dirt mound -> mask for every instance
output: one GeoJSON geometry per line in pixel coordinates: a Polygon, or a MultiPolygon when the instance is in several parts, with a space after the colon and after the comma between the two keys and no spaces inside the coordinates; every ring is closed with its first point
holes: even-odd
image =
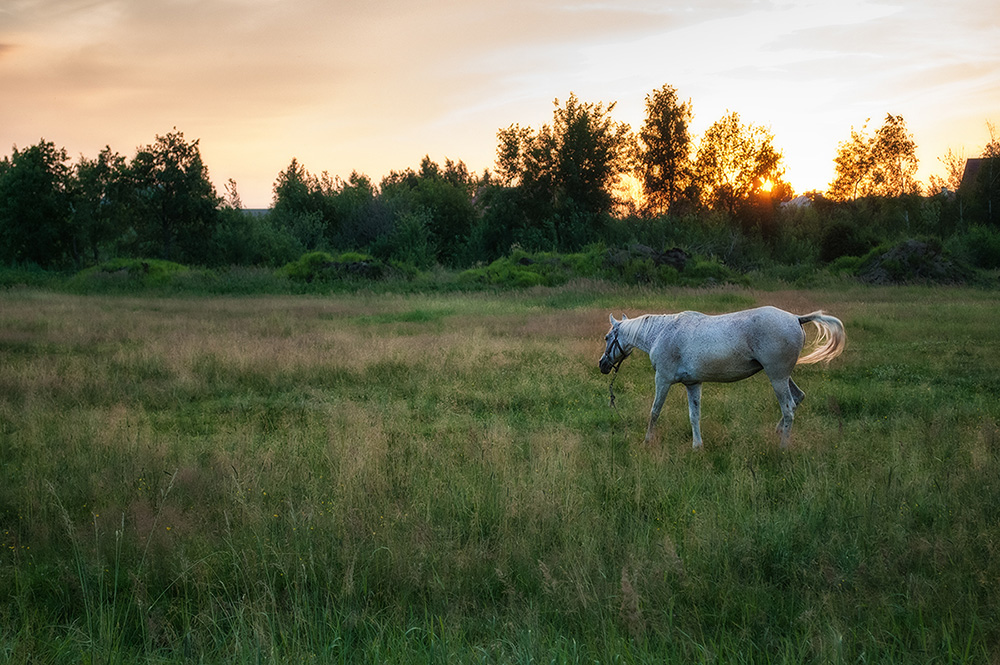
{"type": "Polygon", "coordinates": [[[973,277],[972,270],[953,261],[944,254],[939,244],[912,239],[908,239],[883,251],[877,251],[860,266],[858,276],[861,281],[872,284],[898,284],[918,282],[948,284],[965,283],[973,277]]]}

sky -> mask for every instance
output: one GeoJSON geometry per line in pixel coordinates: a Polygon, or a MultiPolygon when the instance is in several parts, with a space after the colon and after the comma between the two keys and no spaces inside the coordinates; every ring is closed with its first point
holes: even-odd
{"type": "Polygon", "coordinates": [[[220,195],[227,180],[235,179],[245,207],[270,207],[275,178],[295,158],[312,173],[345,178],[355,170],[378,181],[391,171],[418,167],[422,158],[462,160],[475,173],[494,166],[497,130],[515,124],[537,128],[552,121],[553,103],[575,93],[582,102],[616,103],[612,116],[638,130],[644,121],[646,96],[667,83],[692,102],[694,138],[731,110],[745,122],[768,127],[784,157],[787,179],[798,192],[825,190],[833,178],[837,145],[867,123],[873,133],[889,113],[902,116],[918,147],[920,181],[945,172],[939,159],[949,150],[975,158],[990,139],[987,121],[1000,124],[1000,3],[995,0],[689,0],[431,0],[0,0],[0,156],[47,139],[72,156],[94,158],[105,145],[131,159],[137,149],[176,129],[198,145],[220,195]]]}

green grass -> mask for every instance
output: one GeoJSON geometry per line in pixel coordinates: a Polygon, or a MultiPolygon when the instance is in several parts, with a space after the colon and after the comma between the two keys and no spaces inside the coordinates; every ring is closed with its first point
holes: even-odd
{"type": "Polygon", "coordinates": [[[28,288],[0,291],[0,530],[4,550],[0,573],[0,658],[12,663],[381,662],[685,662],[993,662],[1000,658],[1000,428],[997,293],[970,289],[880,288],[769,292],[733,288],[649,290],[580,283],[513,293],[153,298],[61,294],[28,288]],[[641,444],[652,391],[652,373],[644,354],[626,361],[616,382],[617,410],[608,407],[608,379],[596,370],[609,312],[722,311],[770,303],[801,313],[824,307],[845,321],[849,349],[828,367],[801,367],[794,376],[808,396],[797,415],[790,451],[777,450],[775,397],[763,377],[705,388],[702,411],[705,451],[692,451],[683,389],[669,394],[655,446],[641,444]]]}

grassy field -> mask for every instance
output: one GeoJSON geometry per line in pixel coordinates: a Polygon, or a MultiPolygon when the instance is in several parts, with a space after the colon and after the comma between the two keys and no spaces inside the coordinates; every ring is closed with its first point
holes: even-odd
{"type": "Polygon", "coordinates": [[[850,287],[828,291],[644,290],[580,283],[558,289],[499,294],[349,295],[330,297],[152,298],[68,295],[29,289],[0,291],[0,532],[4,542],[0,576],[0,660],[13,663],[324,662],[624,663],[713,662],[997,662],[1000,657],[1000,330],[997,292],[957,289],[850,287]],[[726,311],[770,303],[802,314],[822,307],[845,321],[849,349],[829,366],[799,367],[794,379],[806,392],[787,453],[777,449],[778,404],[764,377],[704,388],[703,451],[692,452],[684,391],[674,388],[660,421],[660,441],[649,448],[641,443],[653,390],[651,367],[641,352],[626,361],[616,382],[617,410],[608,405],[608,379],[596,369],[609,312],[726,311]]]}

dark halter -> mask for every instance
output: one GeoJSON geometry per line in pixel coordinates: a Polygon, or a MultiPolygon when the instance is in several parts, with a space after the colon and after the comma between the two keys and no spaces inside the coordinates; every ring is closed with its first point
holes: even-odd
{"type": "Polygon", "coordinates": [[[612,367],[616,374],[624,360],[631,354],[631,351],[625,352],[618,339],[618,333],[616,329],[614,338],[610,347],[609,346],[609,351],[614,352],[616,348],[622,354],[618,361],[612,364],[612,367]]]}
{"type": "Polygon", "coordinates": [[[631,351],[625,352],[618,339],[618,334],[616,329],[615,336],[609,349],[612,353],[616,348],[622,354],[618,361],[612,364],[612,367],[614,371],[609,387],[609,395],[610,397],[609,406],[615,409],[615,396],[613,388],[614,382],[617,377],[618,370],[624,361],[631,353],[631,351]]]}

